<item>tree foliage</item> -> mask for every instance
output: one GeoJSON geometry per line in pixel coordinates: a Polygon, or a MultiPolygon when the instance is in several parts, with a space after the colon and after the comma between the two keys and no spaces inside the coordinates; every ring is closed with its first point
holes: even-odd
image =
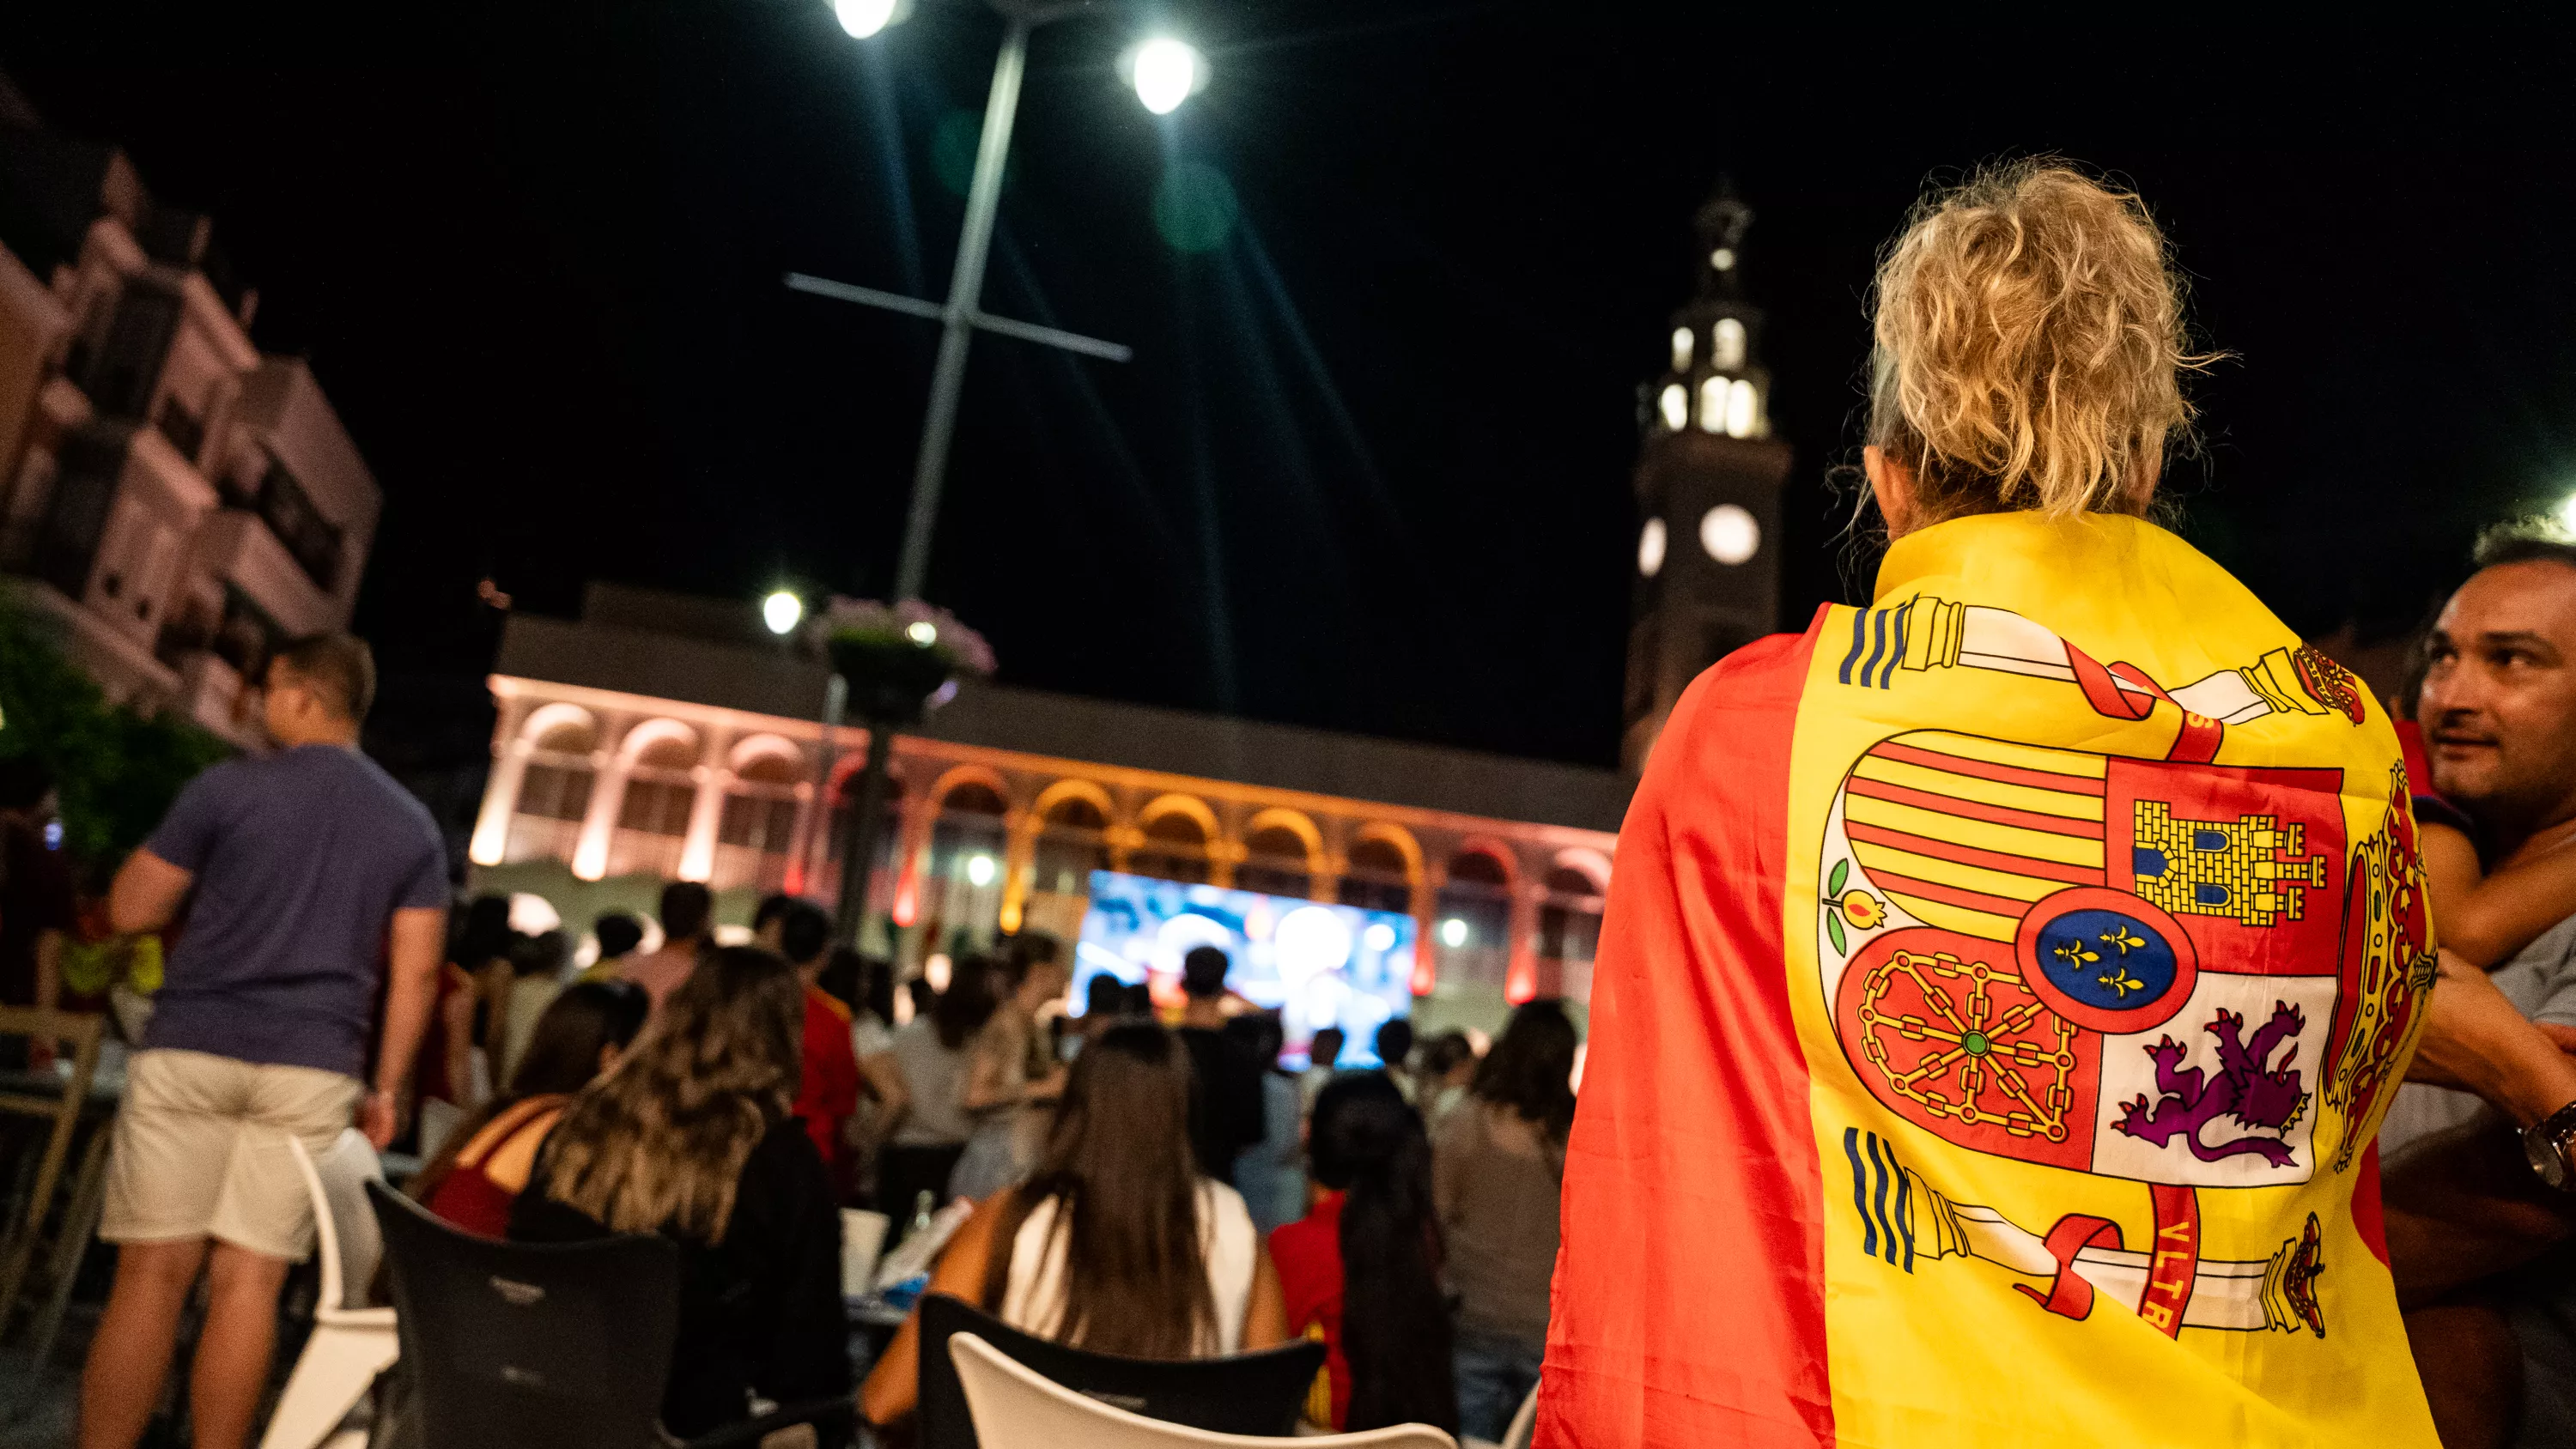
{"type": "Polygon", "coordinates": [[[66,852],[83,867],[114,863],[147,837],[182,787],[201,770],[231,754],[231,748],[213,734],[182,720],[111,705],[95,683],[72,662],[41,621],[12,599],[0,602],[0,759],[31,755],[46,765],[60,787],[66,852]]]}

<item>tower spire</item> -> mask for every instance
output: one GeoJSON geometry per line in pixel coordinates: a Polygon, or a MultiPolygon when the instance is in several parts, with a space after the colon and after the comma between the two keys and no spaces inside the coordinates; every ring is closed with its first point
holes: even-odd
{"type": "Polygon", "coordinates": [[[1641,390],[1642,445],[1634,482],[1640,521],[1632,611],[1623,755],[1629,770],[1639,770],[1676,699],[1693,678],[1727,652],[1777,627],[1780,494],[1792,461],[1787,445],[1770,437],[1769,378],[1756,353],[1764,314],[1748,299],[1741,279],[1744,242],[1755,214],[1724,176],[1694,215],[1697,284],[1692,298],[1669,318],[1669,366],[1641,390]]]}
{"type": "Polygon", "coordinates": [[[1694,226],[1700,242],[1698,299],[1741,299],[1743,295],[1740,267],[1744,237],[1754,219],[1753,209],[1740,198],[1731,176],[1722,173],[1712,194],[1695,215],[1694,226]]]}

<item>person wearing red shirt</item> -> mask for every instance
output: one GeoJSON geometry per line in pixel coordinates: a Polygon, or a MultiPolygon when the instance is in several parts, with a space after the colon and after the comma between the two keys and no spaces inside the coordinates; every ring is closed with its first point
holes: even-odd
{"type": "Polygon", "coordinates": [[[1429,1423],[1454,1432],[1458,1422],[1449,1313],[1439,1285],[1439,1232],[1432,1202],[1430,1150],[1419,1117],[1383,1073],[1351,1073],[1330,1082],[1317,1097],[1308,1143],[1313,1181],[1321,1189],[1306,1217],[1275,1230],[1269,1244],[1279,1277],[1290,1331],[1326,1345],[1326,1369],[1307,1405],[1306,1418],[1318,1427],[1354,1431],[1405,1423],[1429,1423]]]}
{"type": "Polygon", "coordinates": [[[815,984],[830,951],[831,920],[809,902],[795,901],[786,905],[777,922],[779,952],[797,971],[804,987],[801,1081],[793,1112],[802,1120],[835,1183],[842,1182],[844,1123],[856,1112],[862,1079],[853,1048],[850,1009],[815,984]]]}

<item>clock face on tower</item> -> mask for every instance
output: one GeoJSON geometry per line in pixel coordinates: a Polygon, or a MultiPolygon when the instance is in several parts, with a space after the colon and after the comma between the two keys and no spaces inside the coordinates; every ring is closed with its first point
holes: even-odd
{"type": "Polygon", "coordinates": [[[1761,535],[1760,526],[1751,512],[1735,503],[1723,503],[1709,509],[1701,518],[1698,533],[1703,549],[1717,563],[1731,567],[1745,563],[1759,551],[1761,535]]]}

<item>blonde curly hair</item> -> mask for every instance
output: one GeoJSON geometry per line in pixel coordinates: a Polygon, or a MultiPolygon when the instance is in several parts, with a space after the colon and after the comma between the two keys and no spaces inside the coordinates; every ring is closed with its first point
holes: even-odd
{"type": "Polygon", "coordinates": [[[2087,512],[2144,514],[2169,442],[2189,442],[2193,408],[2179,388],[2179,372],[2204,370],[2218,355],[2190,351],[2183,314],[2183,289],[2161,233],[2137,195],[2090,178],[2060,159],[2043,157],[1987,167],[1956,186],[1927,193],[1882,255],[1874,282],[1870,443],[1914,473],[1916,513],[1924,523],[1981,512],[2028,510],[2061,517],[2087,512]]]}

